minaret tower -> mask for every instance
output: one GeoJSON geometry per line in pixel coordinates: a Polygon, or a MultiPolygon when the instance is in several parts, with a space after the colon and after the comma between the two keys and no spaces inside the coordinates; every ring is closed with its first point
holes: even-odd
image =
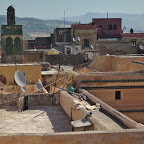
{"type": "Polygon", "coordinates": [[[12,5],[8,7],[7,12],[7,25],[15,25],[15,10],[12,6],[12,5]]]}

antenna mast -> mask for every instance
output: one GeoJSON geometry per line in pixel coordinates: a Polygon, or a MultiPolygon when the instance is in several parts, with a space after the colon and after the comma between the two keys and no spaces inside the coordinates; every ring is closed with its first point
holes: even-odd
{"type": "Polygon", "coordinates": [[[65,42],[65,9],[64,11],[64,44],[65,42]]]}
{"type": "Polygon", "coordinates": [[[107,13],[107,20],[108,18],[108,11],[107,13]]]}

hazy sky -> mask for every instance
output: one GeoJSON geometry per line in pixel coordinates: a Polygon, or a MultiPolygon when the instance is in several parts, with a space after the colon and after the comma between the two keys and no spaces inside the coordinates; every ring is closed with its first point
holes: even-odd
{"type": "Polygon", "coordinates": [[[139,13],[140,14],[144,14],[144,0],[0,0],[0,15],[6,15],[7,9],[9,5],[13,5],[15,9],[17,18],[18,17],[33,17],[43,19],[52,19],[59,18],[63,17],[64,13],[64,11],[65,9],[66,17],[75,16],[79,16],[84,14],[88,12],[95,12],[106,13],[107,11],[110,13],[126,13],[135,14],[139,13]]]}

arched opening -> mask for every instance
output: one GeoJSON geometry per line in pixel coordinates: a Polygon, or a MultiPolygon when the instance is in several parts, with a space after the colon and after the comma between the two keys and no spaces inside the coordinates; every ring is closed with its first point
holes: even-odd
{"type": "Polygon", "coordinates": [[[14,41],[14,54],[18,55],[22,53],[21,46],[21,39],[18,37],[16,37],[14,41]]]}
{"type": "Polygon", "coordinates": [[[12,55],[13,53],[13,41],[11,37],[7,37],[9,38],[6,38],[6,55],[12,55]]]}

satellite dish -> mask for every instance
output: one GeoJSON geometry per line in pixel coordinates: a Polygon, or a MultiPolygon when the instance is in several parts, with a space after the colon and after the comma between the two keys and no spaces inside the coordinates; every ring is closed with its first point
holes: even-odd
{"type": "Polygon", "coordinates": [[[15,81],[17,84],[18,85],[21,87],[25,87],[26,85],[26,80],[25,76],[21,71],[17,70],[16,72],[15,70],[14,77],[15,81]]]}
{"type": "Polygon", "coordinates": [[[139,48],[142,50],[144,50],[144,46],[140,45],[139,44],[139,48]]]}
{"type": "Polygon", "coordinates": [[[43,90],[43,85],[42,84],[38,82],[38,83],[35,84],[36,89],[39,91],[43,90]]]}
{"type": "Polygon", "coordinates": [[[78,37],[78,41],[80,41],[80,37],[78,37]]]}
{"type": "Polygon", "coordinates": [[[38,82],[42,85],[42,81],[39,79],[38,78],[38,82]]]}
{"type": "Polygon", "coordinates": [[[21,87],[21,90],[24,92],[26,92],[26,88],[25,87],[21,87]]]}
{"type": "Polygon", "coordinates": [[[91,45],[91,48],[94,49],[94,47],[95,46],[91,45]]]}
{"type": "Polygon", "coordinates": [[[74,43],[75,42],[75,38],[73,38],[74,43]]]}
{"type": "Polygon", "coordinates": [[[45,88],[44,86],[43,88],[43,85],[40,79],[38,79],[38,83],[35,84],[35,86],[37,90],[38,91],[42,91],[43,89],[44,93],[48,93],[48,92],[45,88]]]}

